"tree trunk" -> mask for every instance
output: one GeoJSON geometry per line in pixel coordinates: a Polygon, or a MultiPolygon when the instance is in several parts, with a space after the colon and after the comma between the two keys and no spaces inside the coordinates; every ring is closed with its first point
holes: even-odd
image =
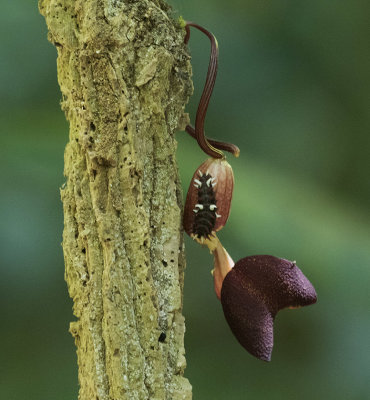
{"type": "Polygon", "coordinates": [[[169,15],[169,7],[161,0],[40,0],[39,6],[49,28],[49,39],[58,49],[58,77],[63,97],[62,106],[70,125],[70,136],[65,152],[65,174],[67,181],[61,191],[64,208],[63,246],[65,261],[65,276],[77,320],[71,323],[70,330],[75,339],[79,366],[80,400],[191,399],[191,385],[183,376],[185,365],[183,338],[185,329],[182,308],[183,277],[185,264],[183,238],[181,227],[182,196],[175,156],[176,144],[174,133],[183,119],[183,108],[192,91],[189,57],[183,44],[184,30],[169,15]]]}

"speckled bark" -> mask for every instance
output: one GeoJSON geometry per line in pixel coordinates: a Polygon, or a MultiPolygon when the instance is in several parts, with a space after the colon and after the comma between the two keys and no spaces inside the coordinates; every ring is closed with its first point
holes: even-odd
{"type": "Polygon", "coordinates": [[[183,376],[185,365],[183,340],[184,336],[184,319],[182,315],[182,288],[185,261],[181,225],[182,198],[175,156],[176,144],[174,133],[183,115],[183,109],[192,90],[189,59],[183,42],[184,30],[169,17],[168,7],[162,0],[40,0],[39,6],[49,28],[49,39],[58,48],[58,77],[63,97],[62,107],[70,124],[70,138],[65,151],[65,174],[67,181],[61,192],[64,206],[65,224],[63,243],[66,270],[65,275],[77,320],[71,323],[71,332],[75,339],[79,364],[80,400],[191,399],[191,386],[183,376]]]}

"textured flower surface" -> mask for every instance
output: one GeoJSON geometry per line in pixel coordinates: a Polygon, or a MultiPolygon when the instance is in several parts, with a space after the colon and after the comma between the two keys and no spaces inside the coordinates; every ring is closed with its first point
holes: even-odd
{"type": "Polygon", "coordinates": [[[270,361],[273,344],[273,321],[278,311],[286,307],[294,308],[314,304],[317,300],[315,289],[294,262],[268,255],[258,255],[244,258],[238,261],[224,277],[221,290],[221,301],[225,317],[233,333],[242,346],[253,355],[261,360],[270,361]]]}
{"type": "Polygon", "coordinates": [[[229,216],[234,183],[232,168],[226,160],[210,158],[200,165],[194,174],[189,187],[185,204],[183,225],[187,234],[193,238],[202,240],[210,238],[213,234],[221,229],[225,224],[229,216]]]}

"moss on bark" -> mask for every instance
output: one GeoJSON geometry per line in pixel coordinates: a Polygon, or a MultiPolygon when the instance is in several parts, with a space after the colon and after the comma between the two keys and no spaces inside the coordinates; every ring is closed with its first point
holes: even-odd
{"type": "Polygon", "coordinates": [[[171,18],[169,8],[162,0],[40,0],[39,6],[49,28],[49,39],[58,49],[58,78],[63,98],[62,106],[70,125],[70,136],[65,152],[65,175],[67,180],[61,192],[64,208],[65,226],[63,236],[65,275],[77,320],[71,323],[70,330],[75,339],[79,364],[80,400],[191,399],[191,386],[183,376],[185,367],[184,346],[184,319],[182,315],[182,293],[185,262],[181,221],[182,197],[175,156],[176,144],[174,133],[183,115],[184,106],[192,90],[189,57],[183,42],[184,30],[171,18]]]}

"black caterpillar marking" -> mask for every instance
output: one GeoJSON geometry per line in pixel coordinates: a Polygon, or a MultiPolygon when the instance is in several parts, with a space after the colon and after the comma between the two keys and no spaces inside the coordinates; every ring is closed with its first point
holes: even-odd
{"type": "Polygon", "coordinates": [[[209,209],[211,205],[216,205],[216,200],[214,190],[212,184],[207,185],[207,181],[213,177],[209,174],[205,174],[197,179],[202,183],[198,189],[198,204],[202,205],[204,209],[199,209],[195,214],[194,222],[193,227],[193,233],[199,237],[197,238],[209,238],[215,225],[216,221],[216,213],[217,207],[213,210],[209,209]]]}

